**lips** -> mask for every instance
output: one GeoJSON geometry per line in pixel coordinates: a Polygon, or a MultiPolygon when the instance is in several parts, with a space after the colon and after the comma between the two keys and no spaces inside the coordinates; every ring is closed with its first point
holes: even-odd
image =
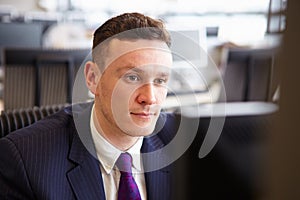
{"type": "Polygon", "coordinates": [[[138,117],[148,119],[146,118],[150,118],[150,117],[155,115],[155,113],[151,112],[130,112],[131,115],[138,117]]]}

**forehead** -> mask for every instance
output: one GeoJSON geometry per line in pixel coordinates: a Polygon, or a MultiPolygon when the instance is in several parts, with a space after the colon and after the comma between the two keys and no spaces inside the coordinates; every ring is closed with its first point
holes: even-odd
{"type": "Polygon", "coordinates": [[[133,41],[113,39],[109,44],[107,53],[106,62],[106,66],[117,65],[119,66],[122,65],[132,66],[135,67],[143,65],[159,65],[169,67],[172,65],[172,56],[170,50],[165,42],[160,41],[156,40],[146,40],[142,39],[133,41]]]}

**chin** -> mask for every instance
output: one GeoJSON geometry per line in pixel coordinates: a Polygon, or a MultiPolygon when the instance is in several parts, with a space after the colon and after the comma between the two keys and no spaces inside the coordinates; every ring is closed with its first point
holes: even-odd
{"type": "Polygon", "coordinates": [[[117,124],[121,130],[127,134],[127,135],[136,136],[147,136],[153,133],[155,129],[157,120],[157,119],[156,115],[154,118],[153,116],[149,119],[144,119],[131,117],[126,120],[120,121],[117,124]]]}
{"type": "Polygon", "coordinates": [[[155,123],[154,126],[151,122],[151,124],[145,125],[144,126],[135,124],[133,125],[128,126],[125,130],[127,131],[125,131],[128,135],[135,136],[147,136],[153,133],[155,127],[155,123]]]}

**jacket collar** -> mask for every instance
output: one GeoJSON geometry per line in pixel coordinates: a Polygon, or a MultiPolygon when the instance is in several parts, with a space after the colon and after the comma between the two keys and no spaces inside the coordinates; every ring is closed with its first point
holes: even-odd
{"type": "MultiPolygon", "coordinates": [[[[159,200],[170,199],[171,191],[171,175],[170,171],[171,169],[168,165],[168,167],[159,168],[158,170],[153,170],[160,166],[163,161],[162,159],[166,156],[159,152],[154,154],[150,154],[143,156],[143,163],[145,171],[146,171],[145,176],[146,185],[147,193],[147,200],[159,200]]],[[[166,130],[164,128],[157,133],[144,138],[144,141],[141,150],[141,154],[145,154],[156,151],[162,148],[166,145],[165,141],[163,140],[161,136],[166,134],[166,130]]],[[[161,114],[158,120],[158,125],[162,121],[166,121],[166,116],[161,114]]],[[[156,130],[153,132],[157,132],[156,130]]]]}
{"type": "MultiPolygon", "coordinates": [[[[170,191],[171,183],[171,178],[170,167],[166,167],[156,170],[151,170],[159,166],[162,160],[160,159],[164,157],[158,154],[153,154],[153,156],[143,156],[143,161],[144,169],[146,170],[145,175],[146,186],[147,194],[147,199],[150,200],[161,200],[170,199],[171,189],[170,191]]],[[[142,152],[144,153],[156,151],[164,146],[161,140],[158,136],[155,135],[148,138],[144,138],[144,142],[142,148],[142,152]]]]}
{"type": "Polygon", "coordinates": [[[88,104],[84,105],[76,105],[77,107],[73,106],[71,112],[70,108],[66,112],[73,115],[74,122],[73,126],[75,132],[79,133],[74,135],[70,149],[69,158],[75,165],[67,174],[70,185],[73,190],[75,195],[78,200],[95,199],[105,199],[105,195],[99,162],[97,159],[93,142],[91,136],[89,124],[91,107],[92,104],[88,104]]]}
{"type": "MultiPolygon", "coordinates": [[[[97,160],[96,152],[92,138],[90,128],[90,115],[93,104],[80,104],[67,109],[66,112],[72,115],[74,120],[74,132],[77,132],[74,137],[71,146],[69,157],[70,160],[75,163],[75,167],[67,173],[68,180],[78,200],[93,199],[105,199],[105,195],[102,177],[98,159],[97,160]]],[[[169,199],[170,191],[167,191],[170,186],[170,175],[169,168],[167,167],[154,171],[146,172],[145,177],[147,193],[147,199],[152,200],[169,199]]],[[[160,134],[164,134],[164,129],[160,133],[144,138],[143,144],[141,150],[142,153],[153,152],[163,147],[164,143],[158,135],[160,134]]],[[[159,155],[143,160],[144,167],[159,163],[159,155]]]]}

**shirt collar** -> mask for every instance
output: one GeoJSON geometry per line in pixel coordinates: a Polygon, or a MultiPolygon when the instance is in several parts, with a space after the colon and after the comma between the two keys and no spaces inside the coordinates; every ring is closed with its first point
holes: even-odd
{"type": "MultiPolygon", "coordinates": [[[[107,174],[110,174],[114,167],[117,160],[121,153],[123,153],[123,152],[115,147],[106,140],[97,130],[95,126],[94,117],[94,106],[93,104],[90,120],[90,124],[92,137],[95,145],[97,156],[102,166],[107,174]]],[[[141,154],[140,152],[143,141],[143,137],[140,137],[137,141],[131,148],[126,151],[127,152],[132,156],[132,161],[133,169],[137,172],[141,172],[142,170],[141,158],[141,154]]]]}

